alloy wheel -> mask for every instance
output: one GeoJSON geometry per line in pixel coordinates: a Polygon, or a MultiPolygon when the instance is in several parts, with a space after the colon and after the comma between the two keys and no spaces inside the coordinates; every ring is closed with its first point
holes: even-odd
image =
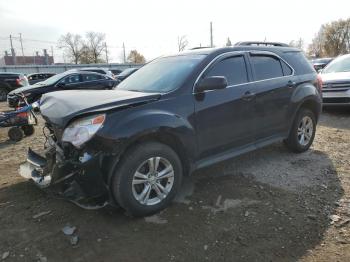
{"type": "Polygon", "coordinates": [[[142,205],[155,205],[159,203],[167,197],[171,190],[173,186],[174,182],[174,169],[170,162],[166,158],[162,157],[152,157],[143,162],[137,169],[133,176],[132,185],[132,190],[134,198],[142,205]]]}
{"type": "Polygon", "coordinates": [[[297,132],[298,140],[299,144],[303,146],[309,145],[308,144],[312,138],[313,134],[314,126],[312,119],[308,116],[304,116],[301,120],[299,124],[297,132]]]}

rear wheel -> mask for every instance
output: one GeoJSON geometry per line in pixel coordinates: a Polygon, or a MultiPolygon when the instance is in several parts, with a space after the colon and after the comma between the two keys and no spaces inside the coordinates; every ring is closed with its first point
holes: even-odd
{"type": "Polygon", "coordinates": [[[25,125],[27,126],[23,126],[21,127],[23,131],[25,136],[30,136],[34,134],[35,130],[33,126],[31,125],[25,125]]]}
{"type": "Polygon", "coordinates": [[[2,87],[0,87],[0,102],[6,101],[8,92],[6,88],[2,87]]]}
{"type": "Polygon", "coordinates": [[[23,139],[24,134],[23,133],[22,129],[18,127],[11,127],[8,132],[8,135],[10,139],[11,140],[15,142],[17,142],[23,139]]]}
{"type": "Polygon", "coordinates": [[[298,113],[293,123],[289,136],[285,141],[286,146],[292,151],[298,153],[303,152],[309,149],[309,148],[313,142],[315,136],[316,128],[316,119],[314,113],[308,109],[302,108],[298,113]]]}
{"type": "Polygon", "coordinates": [[[178,191],[181,184],[182,174],[182,167],[180,159],[174,151],[166,145],[155,142],[147,142],[134,147],[128,151],[121,161],[113,177],[112,182],[111,189],[114,196],[119,205],[129,212],[132,216],[145,216],[153,214],[167,207],[173,199],[178,191]]]}

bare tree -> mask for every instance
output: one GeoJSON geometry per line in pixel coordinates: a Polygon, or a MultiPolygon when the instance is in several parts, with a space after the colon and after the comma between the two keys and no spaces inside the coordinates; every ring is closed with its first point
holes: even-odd
{"type": "Polygon", "coordinates": [[[290,41],[289,45],[293,47],[298,48],[302,50],[304,49],[305,42],[304,41],[302,38],[297,39],[299,40],[294,40],[290,41]]]}
{"type": "Polygon", "coordinates": [[[72,61],[77,65],[79,61],[81,56],[83,45],[83,41],[81,35],[77,34],[74,34],[68,33],[66,34],[61,36],[58,41],[58,47],[64,49],[64,51],[72,61]]]}
{"type": "Polygon", "coordinates": [[[104,46],[105,38],[105,34],[97,32],[93,32],[91,31],[86,33],[86,40],[84,49],[89,52],[87,57],[91,56],[92,62],[94,63],[98,63],[103,61],[103,59],[101,59],[102,53],[105,49],[105,44],[104,46]]]}
{"type": "Polygon", "coordinates": [[[182,51],[187,47],[188,43],[187,39],[185,35],[184,35],[180,37],[178,37],[178,51],[180,52],[182,51]]]}
{"type": "Polygon", "coordinates": [[[312,42],[312,43],[309,47],[308,53],[313,54],[318,57],[321,56],[333,56],[331,57],[337,56],[341,54],[350,53],[350,18],[346,20],[341,19],[327,24],[322,25],[319,31],[316,35],[312,42]]]}
{"type": "Polygon", "coordinates": [[[146,62],[145,57],[136,50],[131,50],[127,58],[127,61],[132,63],[141,64],[146,62]]]}

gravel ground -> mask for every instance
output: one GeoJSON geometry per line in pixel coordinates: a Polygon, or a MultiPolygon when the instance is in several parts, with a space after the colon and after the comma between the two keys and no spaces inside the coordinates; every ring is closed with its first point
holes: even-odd
{"type": "MultiPolygon", "coordinates": [[[[123,210],[109,207],[100,210],[88,211],[62,200],[51,198],[37,188],[30,182],[19,177],[18,170],[19,164],[24,161],[28,145],[39,150],[42,146],[42,137],[40,127],[36,127],[36,134],[16,144],[8,141],[5,129],[0,129],[0,260],[15,261],[212,261],[350,261],[350,107],[341,109],[327,109],[322,115],[318,128],[314,144],[308,152],[301,154],[290,153],[279,143],[197,172],[185,181],[177,200],[171,207],[157,215],[141,219],[130,218],[124,214],[123,210]]],[[[0,109],[5,109],[5,104],[1,103],[0,109]]]]}

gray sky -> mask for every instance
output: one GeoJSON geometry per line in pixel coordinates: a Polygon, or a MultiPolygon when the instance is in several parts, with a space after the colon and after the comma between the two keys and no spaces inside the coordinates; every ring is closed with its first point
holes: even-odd
{"type": "MultiPolygon", "coordinates": [[[[323,1],[319,0],[296,0],[292,1],[282,0],[264,0],[226,1],[222,0],[210,1],[203,0],[199,1],[179,0],[174,1],[158,0],[129,0],[125,1],[107,0],[92,1],[82,0],[0,0],[0,54],[10,49],[8,37],[10,33],[18,38],[18,33],[23,33],[24,55],[32,55],[35,50],[50,49],[53,45],[56,62],[63,62],[62,53],[55,44],[59,36],[67,32],[83,34],[87,31],[96,31],[105,33],[111,61],[120,63],[122,51],[121,46],[124,41],[128,52],[135,48],[149,60],[166,53],[173,53],[177,51],[177,36],[186,34],[190,47],[209,45],[209,22],[213,21],[214,37],[214,45],[223,46],[229,36],[232,43],[248,40],[262,40],[288,42],[302,38],[309,44],[321,24],[342,18],[349,18],[350,0],[323,1]],[[47,42],[38,42],[32,40],[39,40],[47,42]]],[[[14,39],[14,43],[17,54],[21,55],[19,40],[14,39]]]]}

